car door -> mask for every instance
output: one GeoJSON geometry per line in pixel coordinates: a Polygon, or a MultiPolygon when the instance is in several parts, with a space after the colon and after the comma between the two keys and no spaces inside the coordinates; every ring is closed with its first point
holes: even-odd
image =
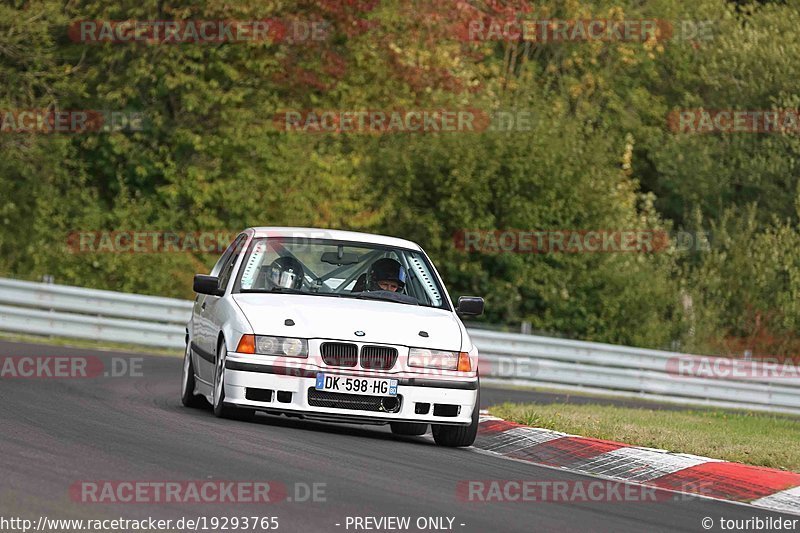
{"type": "MultiPolygon", "coordinates": [[[[216,348],[218,333],[222,327],[217,309],[221,296],[199,294],[195,300],[193,312],[193,341],[195,345],[194,351],[197,375],[202,380],[208,383],[213,383],[216,348]]],[[[210,275],[219,277],[219,288],[224,290],[230,281],[233,269],[243,249],[247,238],[247,234],[240,234],[223,254],[212,270],[210,275]]]]}

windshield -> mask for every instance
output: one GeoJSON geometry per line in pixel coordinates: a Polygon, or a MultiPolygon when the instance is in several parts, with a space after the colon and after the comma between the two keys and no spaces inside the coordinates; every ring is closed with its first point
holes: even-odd
{"type": "Polygon", "coordinates": [[[234,292],[275,292],[324,296],[377,299],[399,303],[449,309],[444,296],[444,290],[438,282],[426,257],[420,252],[386,246],[321,239],[270,238],[255,238],[247,251],[234,292]]]}

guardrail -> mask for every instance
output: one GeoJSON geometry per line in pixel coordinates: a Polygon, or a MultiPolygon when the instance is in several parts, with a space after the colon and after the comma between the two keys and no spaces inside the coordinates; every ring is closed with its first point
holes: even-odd
{"type": "MultiPolygon", "coordinates": [[[[695,404],[783,413],[800,414],[800,379],[796,377],[755,377],[731,372],[732,376],[708,378],[681,374],[681,361],[692,363],[691,356],[679,353],[471,328],[469,333],[481,352],[481,370],[483,382],[618,396],[634,397],[674,403],[695,404]]],[[[5,279],[0,279],[0,330],[23,333],[97,340],[163,348],[183,349],[184,344],[184,327],[190,316],[192,301],[5,279]]],[[[767,364],[749,362],[739,367],[746,374],[769,375],[767,364]]],[[[717,359],[704,358],[696,361],[708,365],[717,359]]]]}
{"type": "Polygon", "coordinates": [[[590,342],[471,329],[470,336],[480,350],[482,370],[483,382],[532,387],[555,388],[560,390],[648,399],[663,402],[704,405],[783,413],[800,414],[800,369],[724,358],[696,356],[679,353],[590,342]]]}
{"type": "Polygon", "coordinates": [[[181,348],[185,345],[184,330],[191,313],[192,302],[178,299],[148,296],[43,283],[38,283],[0,278],[0,330],[22,333],[97,340],[165,348],[181,348]]]}

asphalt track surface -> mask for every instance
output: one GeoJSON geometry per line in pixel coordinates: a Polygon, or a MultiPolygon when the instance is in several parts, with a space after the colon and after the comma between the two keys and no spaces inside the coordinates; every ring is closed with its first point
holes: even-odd
{"type": "MultiPolygon", "coordinates": [[[[591,532],[707,531],[701,525],[702,518],[711,517],[718,532],[720,518],[743,520],[755,517],[792,517],[740,505],[662,493],[658,502],[468,502],[456,496],[459,480],[573,481],[590,479],[583,476],[500,458],[470,449],[446,449],[435,446],[429,434],[421,437],[395,437],[384,427],[329,424],[261,415],[253,423],[218,419],[207,409],[184,409],[179,400],[180,358],[6,342],[0,342],[0,356],[84,356],[141,358],[141,376],[82,379],[0,378],[0,517],[79,519],[147,518],[166,519],[245,516],[278,517],[279,532],[395,531],[399,530],[346,528],[347,517],[411,516],[411,531],[441,531],[416,528],[420,517],[454,517],[453,532],[591,532]],[[76,481],[132,481],[229,480],[285,483],[293,500],[267,504],[149,503],[83,503],[68,490],[76,481]],[[324,501],[296,501],[313,483],[324,484],[324,501]]],[[[486,402],[525,398],[524,392],[513,391],[513,396],[487,388],[482,393],[486,402]]]]}

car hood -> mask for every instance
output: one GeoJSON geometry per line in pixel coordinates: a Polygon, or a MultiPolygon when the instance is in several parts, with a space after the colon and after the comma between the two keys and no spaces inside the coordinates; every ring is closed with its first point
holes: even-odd
{"type": "Polygon", "coordinates": [[[310,338],[319,338],[403,345],[457,351],[461,349],[462,341],[459,321],[452,312],[435,308],[372,300],[289,294],[233,294],[233,299],[240,307],[256,334],[310,338]],[[292,327],[284,324],[289,318],[295,323],[292,327]],[[364,332],[364,336],[356,336],[355,331],[364,332]],[[427,332],[428,337],[419,336],[421,331],[427,332]]]}

